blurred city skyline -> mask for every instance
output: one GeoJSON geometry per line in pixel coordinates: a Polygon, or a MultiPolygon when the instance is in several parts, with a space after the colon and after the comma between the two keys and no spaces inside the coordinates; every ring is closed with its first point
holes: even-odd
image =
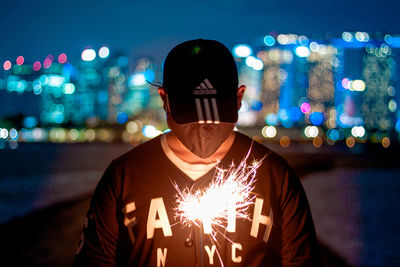
{"type": "MultiPolygon", "coordinates": [[[[351,147],[357,142],[381,142],[384,147],[390,145],[390,140],[397,142],[400,129],[400,113],[397,107],[400,95],[395,91],[399,88],[400,36],[379,32],[345,32],[337,36],[321,39],[313,39],[303,35],[275,33],[268,34],[251,44],[236,44],[231,48],[238,67],[240,84],[245,84],[247,89],[239,115],[238,126],[248,128],[260,128],[259,136],[269,139],[283,137],[281,129],[301,129],[301,132],[293,132],[288,138],[312,140],[319,147],[323,142],[334,143],[343,140],[351,147]]],[[[0,117],[4,117],[0,127],[0,138],[27,141],[56,141],[59,136],[63,137],[58,141],[94,141],[96,134],[91,128],[107,127],[119,124],[117,138],[129,142],[132,138],[138,142],[143,138],[151,138],[167,129],[160,99],[150,82],[162,82],[162,65],[147,56],[133,61],[125,54],[106,46],[85,48],[81,51],[80,58],[65,54],[49,55],[42,61],[29,62],[22,56],[3,62],[0,72],[0,117]],[[34,127],[43,127],[48,129],[39,129],[34,127]]],[[[100,135],[102,141],[112,141],[116,135],[105,129],[100,135]]]]}

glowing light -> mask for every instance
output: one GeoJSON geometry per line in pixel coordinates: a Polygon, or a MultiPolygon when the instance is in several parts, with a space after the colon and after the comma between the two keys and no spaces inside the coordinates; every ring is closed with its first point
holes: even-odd
{"type": "Polygon", "coordinates": [[[278,115],[273,113],[269,113],[269,115],[268,113],[265,119],[265,122],[269,125],[270,125],[274,126],[278,124],[279,120],[278,115]]]}
{"type": "Polygon", "coordinates": [[[381,142],[383,147],[386,148],[388,148],[389,147],[391,142],[389,138],[388,137],[384,137],[382,140],[382,142],[381,142]]]}
{"type": "Polygon", "coordinates": [[[308,126],[304,129],[304,133],[306,137],[311,138],[317,137],[319,133],[319,131],[318,127],[314,126],[308,126]]]}
{"type": "Polygon", "coordinates": [[[8,70],[10,70],[12,65],[11,61],[7,60],[3,63],[3,69],[7,71],[8,70]]]}
{"type": "Polygon", "coordinates": [[[130,85],[135,86],[141,86],[146,84],[146,78],[144,74],[145,73],[136,73],[131,76],[129,81],[130,85]]]}
{"type": "Polygon", "coordinates": [[[116,119],[119,124],[122,124],[127,122],[129,118],[127,113],[123,112],[122,112],[118,113],[118,114],[116,119]]]}
{"type": "Polygon", "coordinates": [[[247,66],[248,66],[254,69],[255,70],[262,70],[264,65],[262,61],[262,60],[259,59],[252,56],[248,56],[250,57],[247,57],[245,62],[247,66]]]}
{"type": "Polygon", "coordinates": [[[67,83],[63,85],[63,89],[62,89],[64,94],[73,94],[75,91],[75,85],[72,83],[67,83]]]}
{"type": "Polygon", "coordinates": [[[88,48],[90,49],[87,49],[83,50],[82,54],[81,55],[81,59],[84,61],[93,61],[96,57],[96,53],[94,49],[88,48]]]}
{"type": "Polygon", "coordinates": [[[397,102],[393,99],[392,98],[389,102],[388,107],[391,112],[395,112],[397,109],[397,102]]]}
{"type": "Polygon", "coordinates": [[[351,33],[347,32],[343,32],[342,35],[342,39],[347,42],[351,42],[353,39],[353,35],[351,33]]]}
{"type": "Polygon", "coordinates": [[[15,141],[16,140],[18,139],[19,135],[17,130],[13,128],[9,131],[9,135],[11,139],[15,141]]]}
{"type": "Polygon", "coordinates": [[[58,58],[58,62],[62,64],[66,63],[67,61],[67,55],[64,53],[63,53],[59,55],[58,58]]]}
{"type": "Polygon", "coordinates": [[[263,105],[263,103],[259,100],[254,100],[251,105],[251,108],[255,111],[260,111],[262,109],[263,105]]]}
{"type": "Polygon", "coordinates": [[[391,35],[387,34],[386,34],[384,38],[385,42],[388,44],[392,44],[393,39],[391,35]]]}
{"type": "Polygon", "coordinates": [[[363,137],[365,135],[365,131],[366,132],[364,127],[362,126],[354,126],[351,130],[351,132],[352,136],[357,137],[363,137]]]}
{"type": "Polygon", "coordinates": [[[39,79],[35,80],[34,79],[33,86],[33,91],[35,95],[37,95],[41,94],[42,90],[42,88],[41,83],[39,79]]]}
{"type": "Polygon", "coordinates": [[[162,132],[156,129],[156,127],[152,125],[145,125],[142,130],[143,135],[147,138],[153,138],[161,134],[162,134],[162,132]]]}
{"type": "Polygon", "coordinates": [[[180,189],[175,182],[174,186],[177,190],[175,214],[182,225],[190,227],[192,226],[203,227],[204,233],[209,234],[215,242],[217,233],[221,233],[226,238],[223,233],[227,231],[234,231],[236,218],[249,219],[249,209],[255,202],[256,195],[252,192],[254,188],[256,172],[263,159],[254,162],[248,166],[247,160],[250,154],[250,150],[237,168],[232,162],[228,170],[222,169],[217,166],[216,174],[208,187],[194,191],[192,188],[188,188],[180,189]]]}
{"type": "Polygon", "coordinates": [[[33,70],[35,71],[39,71],[41,67],[41,63],[38,61],[37,61],[33,63],[33,70]]]}
{"type": "Polygon", "coordinates": [[[103,59],[108,57],[110,52],[108,47],[104,46],[100,48],[98,54],[100,58],[104,58],[103,59]]]}
{"type": "Polygon", "coordinates": [[[349,148],[353,148],[355,145],[356,141],[354,137],[351,136],[346,139],[346,144],[349,148]]]}
{"type": "Polygon", "coordinates": [[[351,85],[349,89],[353,91],[364,91],[366,86],[364,81],[360,80],[353,80],[351,83],[351,85]]]}
{"type": "Polygon", "coordinates": [[[60,87],[65,81],[65,77],[57,75],[49,75],[47,80],[47,84],[50,86],[55,87],[60,87]]]}
{"type": "Polygon", "coordinates": [[[276,128],[273,126],[264,126],[262,129],[262,135],[267,138],[272,138],[276,136],[277,132],[276,128]]]}
{"type": "Polygon", "coordinates": [[[368,33],[364,32],[356,32],[355,36],[358,41],[361,42],[368,42],[369,38],[369,37],[368,33]]]}
{"type": "Polygon", "coordinates": [[[269,46],[273,46],[275,44],[275,40],[274,37],[270,36],[272,35],[268,35],[264,37],[264,41],[265,45],[269,46]]]}
{"type": "Polygon", "coordinates": [[[85,133],[85,139],[90,142],[91,141],[93,141],[95,139],[96,135],[95,131],[92,129],[87,129],[85,133]]]}
{"type": "Polygon", "coordinates": [[[310,46],[310,50],[313,52],[318,52],[320,48],[318,43],[316,42],[311,42],[309,46],[310,46]]]}
{"type": "Polygon", "coordinates": [[[281,147],[286,148],[290,146],[291,141],[289,137],[287,136],[282,136],[280,139],[280,143],[281,147]]]}
{"type": "Polygon", "coordinates": [[[298,37],[300,38],[298,39],[300,44],[303,45],[307,45],[309,41],[307,37],[303,35],[298,37]]]}
{"type": "Polygon", "coordinates": [[[97,133],[98,140],[105,142],[110,142],[112,141],[114,136],[113,137],[113,132],[107,129],[100,129],[97,133]]]}
{"type": "Polygon", "coordinates": [[[153,82],[155,78],[155,74],[153,70],[146,70],[144,73],[144,74],[146,81],[151,82],[153,82]]]}
{"type": "Polygon", "coordinates": [[[19,56],[16,60],[17,65],[22,65],[24,62],[24,57],[23,56],[19,56]]]}
{"type": "Polygon", "coordinates": [[[309,119],[312,124],[318,126],[322,124],[324,120],[324,116],[323,113],[319,112],[314,112],[310,114],[309,119]]]}
{"type": "Polygon", "coordinates": [[[45,68],[49,68],[52,64],[52,60],[50,58],[46,58],[43,62],[43,67],[45,68]]]}
{"type": "Polygon", "coordinates": [[[333,140],[331,141],[336,141],[340,139],[340,132],[338,130],[334,129],[330,129],[329,131],[328,129],[327,135],[328,139],[333,140]]]}
{"type": "Polygon", "coordinates": [[[400,132],[400,119],[398,119],[395,125],[395,128],[397,132],[400,132]]]}
{"type": "Polygon", "coordinates": [[[310,112],[310,108],[311,108],[309,103],[308,102],[304,102],[300,105],[300,109],[302,113],[306,114],[310,112]]]}
{"type": "Polygon", "coordinates": [[[350,89],[351,84],[349,79],[347,78],[343,78],[342,80],[342,84],[343,88],[348,89],[350,89]]]}
{"type": "Polygon", "coordinates": [[[396,93],[396,89],[392,86],[389,86],[388,89],[388,95],[392,97],[394,97],[396,93]]]}
{"type": "Polygon", "coordinates": [[[126,125],[126,129],[129,134],[133,134],[139,131],[140,129],[138,123],[137,123],[134,121],[129,121],[126,125]]]}
{"type": "Polygon", "coordinates": [[[322,146],[323,142],[322,138],[318,136],[314,138],[313,141],[313,146],[316,148],[320,148],[322,146]]]}
{"type": "Polygon", "coordinates": [[[58,124],[62,123],[64,119],[64,115],[63,112],[59,111],[55,111],[54,113],[53,111],[52,117],[53,121],[58,124]]]}
{"type": "Polygon", "coordinates": [[[0,128],[0,138],[5,139],[7,138],[9,134],[8,130],[4,128],[0,128]]]}
{"type": "Polygon", "coordinates": [[[61,128],[51,128],[49,132],[49,140],[52,142],[64,142],[66,139],[67,135],[67,131],[65,129],[61,128]]]}
{"type": "Polygon", "coordinates": [[[250,56],[253,52],[249,45],[243,44],[238,44],[233,47],[233,52],[234,56],[238,57],[242,57],[244,58],[250,56]]]}
{"type": "Polygon", "coordinates": [[[278,43],[282,45],[285,45],[289,43],[289,39],[287,35],[283,34],[279,34],[277,38],[278,43]]]}
{"type": "Polygon", "coordinates": [[[295,54],[300,57],[308,57],[310,55],[310,51],[308,47],[304,46],[297,46],[295,50],[295,54]]]}
{"type": "Polygon", "coordinates": [[[30,117],[25,117],[22,122],[23,126],[23,127],[28,128],[32,128],[37,126],[38,122],[37,118],[33,116],[28,116],[30,117]]]}

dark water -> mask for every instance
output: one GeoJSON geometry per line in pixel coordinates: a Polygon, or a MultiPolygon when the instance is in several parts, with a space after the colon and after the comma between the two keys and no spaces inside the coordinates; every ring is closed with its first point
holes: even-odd
{"type": "Polygon", "coordinates": [[[347,262],[354,266],[400,266],[400,245],[398,240],[400,236],[400,210],[398,206],[400,202],[400,169],[369,169],[344,168],[312,173],[303,179],[303,184],[307,193],[312,211],[318,236],[324,243],[329,245],[333,251],[345,258],[347,262]]]}
{"type": "MultiPolygon", "coordinates": [[[[268,145],[284,156],[300,174],[310,202],[319,239],[352,266],[400,266],[399,246],[400,228],[400,166],[396,151],[390,153],[370,154],[350,153],[346,149],[329,148],[317,150],[308,144],[294,146],[284,149],[272,144],[268,145]]],[[[111,160],[132,148],[129,144],[21,144],[16,150],[6,149],[0,150],[0,224],[19,216],[23,216],[35,210],[44,208],[59,202],[73,199],[92,191],[101,175],[111,160]]]]}

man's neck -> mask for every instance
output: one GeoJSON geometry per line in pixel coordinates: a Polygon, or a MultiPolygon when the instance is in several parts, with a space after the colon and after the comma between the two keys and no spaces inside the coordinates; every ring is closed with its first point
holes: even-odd
{"type": "Polygon", "coordinates": [[[233,131],[229,136],[213,154],[207,158],[201,158],[196,155],[187,149],[179,140],[173,132],[169,132],[166,136],[166,140],[169,147],[180,159],[188,163],[193,164],[210,164],[222,159],[226,154],[232,145],[234,141],[235,137],[235,133],[233,131]]]}

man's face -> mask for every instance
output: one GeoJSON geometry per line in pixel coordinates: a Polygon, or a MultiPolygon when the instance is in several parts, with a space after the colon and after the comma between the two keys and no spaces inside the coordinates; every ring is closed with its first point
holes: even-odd
{"type": "MultiPolygon", "coordinates": [[[[182,124],[176,123],[170,111],[170,107],[168,101],[168,96],[164,88],[159,88],[158,91],[164,103],[164,109],[167,114],[167,122],[170,129],[185,147],[194,154],[201,158],[207,158],[217,151],[223,142],[227,139],[234,129],[235,123],[227,123],[223,122],[215,123],[204,123],[194,122],[182,124]]],[[[241,86],[238,90],[237,99],[238,97],[238,108],[240,108],[243,95],[245,90],[245,86],[241,86]]]]}

